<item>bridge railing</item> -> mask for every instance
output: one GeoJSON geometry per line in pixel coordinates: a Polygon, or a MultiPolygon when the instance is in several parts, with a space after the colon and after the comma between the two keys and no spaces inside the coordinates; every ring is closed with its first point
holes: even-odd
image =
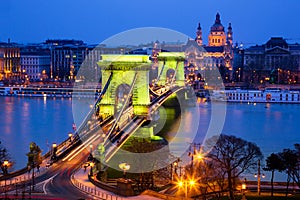
{"type": "MultiPolygon", "coordinates": [[[[32,180],[32,173],[26,173],[28,174],[23,174],[16,177],[10,178],[3,180],[0,181],[0,193],[4,193],[5,191],[9,192],[8,191],[16,190],[16,188],[19,188],[25,185],[31,184],[32,180]]],[[[44,173],[47,170],[44,168],[40,168],[40,170],[34,172],[34,177],[36,177],[44,173]]]]}
{"type": "Polygon", "coordinates": [[[96,186],[92,188],[78,181],[74,178],[74,175],[72,175],[71,180],[73,185],[79,189],[80,190],[90,195],[94,196],[98,199],[109,200],[123,200],[123,198],[122,197],[111,194],[108,193],[103,191],[99,190],[96,186]]]}

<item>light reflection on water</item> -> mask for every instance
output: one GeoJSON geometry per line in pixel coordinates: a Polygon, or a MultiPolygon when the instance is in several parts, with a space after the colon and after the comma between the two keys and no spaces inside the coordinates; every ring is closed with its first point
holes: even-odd
{"type": "Polygon", "coordinates": [[[54,142],[60,142],[67,138],[67,133],[72,130],[72,125],[73,119],[71,109],[71,100],[67,99],[50,99],[36,98],[0,97],[0,109],[1,113],[0,128],[0,140],[2,143],[8,150],[12,158],[16,163],[14,169],[19,169],[25,166],[27,161],[26,153],[29,152],[29,144],[32,142],[36,142],[40,147],[44,154],[48,149],[47,143],[51,145],[54,142]]]}
{"type": "MultiPolygon", "coordinates": [[[[226,118],[222,133],[229,135],[233,135],[257,144],[264,155],[264,159],[272,153],[276,153],[281,151],[285,148],[293,148],[295,143],[300,143],[299,125],[298,124],[300,120],[300,104],[269,104],[271,105],[259,104],[254,105],[252,104],[228,103],[227,106],[226,118]]],[[[200,112],[200,118],[198,125],[197,135],[194,141],[196,143],[202,143],[206,134],[211,118],[211,104],[209,103],[198,100],[199,111],[192,108],[181,116],[182,123],[189,123],[194,120],[189,117],[194,112],[200,112]]],[[[275,176],[275,180],[280,181],[286,181],[286,175],[279,173],[275,176]]],[[[253,180],[255,178],[249,174],[244,176],[249,180],[253,180]]],[[[267,176],[266,180],[270,178],[270,173],[264,172],[267,176]]],[[[177,126],[176,121],[173,120],[174,123],[173,128],[177,126]]],[[[186,157],[185,161],[188,161],[186,157]]],[[[253,173],[258,173],[254,171],[253,173]]],[[[264,161],[262,161],[263,165],[264,161]]]]}
{"type": "MultiPolygon", "coordinates": [[[[5,97],[0,97],[0,109],[1,113],[0,128],[0,140],[8,149],[12,157],[16,162],[15,169],[23,168],[28,160],[25,155],[29,150],[29,144],[33,141],[37,143],[45,153],[48,149],[47,142],[51,145],[54,141],[58,143],[69,137],[67,135],[72,129],[73,118],[72,113],[72,101],[69,99],[29,98],[5,97]]],[[[293,144],[300,143],[299,125],[300,117],[300,105],[296,104],[270,104],[267,106],[264,104],[252,104],[228,103],[225,124],[222,132],[229,135],[234,135],[255,143],[260,147],[266,157],[274,152],[278,152],[285,148],[293,148],[293,144]]],[[[210,103],[198,100],[199,109],[194,108],[190,108],[181,116],[175,117],[176,111],[171,108],[165,108],[164,112],[167,119],[165,126],[160,134],[164,136],[167,131],[169,139],[170,141],[178,129],[180,119],[185,119],[181,122],[187,125],[194,123],[198,123],[197,135],[194,142],[201,143],[207,131],[211,118],[211,108],[210,103]],[[191,117],[193,112],[200,112],[200,120],[197,122],[191,117]]],[[[276,178],[284,181],[285,177],[281,175],[276,178]]],[[[156,133],[161,130],[161,126],[157,125],[156,133]]],[[[191,138],[184,138],[188,141],[191,138]]]]}

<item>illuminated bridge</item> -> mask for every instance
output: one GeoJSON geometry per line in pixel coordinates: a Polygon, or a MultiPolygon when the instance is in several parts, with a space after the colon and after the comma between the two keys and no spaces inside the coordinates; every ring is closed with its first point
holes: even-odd
{"type": "MultiPolygon", "coordinates": [[[[185,57],[184,53],[172,52],[161,52],[158,57],[158,63],[153,63],[147,55],[102,55],[102,59],[97,63],[101,67],[102,75],[102,83],[103,89],[98,99],[96,100],[93,108],[79,127],[78,132],[79,137],[85,142],[63,160],[68,160],[77,155],[81,148],[87,148],[92,144],[90,148],[94,151],[96,148],[96,158],[106,165],[112,160],[118,160],[119,156],[114,156],[121,147],[143,124],[152,120],[157,113],[158,108],[167,101],[171,104],[178,103],[181,105],[187,103],[194,102],[192,92],[185,87],[184,66],[185,57]]],[[[149,130],[147,135],[142,137],[153,137],[153,131],[149,130]]],[[[117,162],[113,162],[108,165],[117,165],[117,162]]]]}
{"type": "MultiPolygon", "coordinates": [[[[45,174],[37,178],[36,183],[48,180],[53,179],[52,183],[65,184],[70,186],[62,187],[58,186],[61,191],[49,187],[48,191],[55,196],[63,193],[66,196],[78,196],[72,188],[72,184],[66,180],[85,162],[90,158],[92,152],[94,152],[93,157],[100,161],[100,169],[95,169],[102,171],[106,169],[108,165],[118,169],[118,160],[123,155],[118,153],[120,149],[135,132],[144,125],[152,121],[158,113],[159,107],[164,103],[181,105],[195,103],[194,93],[185,86],[184,69],[184,64],[185,58],[184,53],[172,52],[161,52],[157,59],[159,63],[154,63],[145,55],[102,55],[102,59],[97,63],[101,67],[102,75],[102,91],[92,108],[78,128],[71,141],[67,140],[60,144],[45,155],[44,156],[44,161],[52,160],[53,167],[49,168],[45,174]]],[[[148,132],[142,137],[154,138],[153,129],[147,128],[148,132]]],[[[15,176],[11,173],[11,177],[15,176]]]]}

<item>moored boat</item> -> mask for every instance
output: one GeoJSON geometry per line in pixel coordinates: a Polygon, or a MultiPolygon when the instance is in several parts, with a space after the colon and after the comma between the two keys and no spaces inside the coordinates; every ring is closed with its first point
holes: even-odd
{"type": "Polygon", "coordinates": [[[283,90],[279,88],[266,88],[263,90],[245,90],[241,89],[219,90],[213,90],[210,94],[210,99],[218,101],[237,102],[243,102],[247,103],[251,102],[260,103],[300,103],[300,91],[296,90],[283,90]]]}
{"type": "Polygon", "coordinates": [[[76,97],[93,98],[97,98],[100,93],[100,89],[89,89],[69,88],[53,88],[33,87],[0,87],[0,95],[5,96],[14,96],[35,97],[50,97],[67,98],[76,97]]]}

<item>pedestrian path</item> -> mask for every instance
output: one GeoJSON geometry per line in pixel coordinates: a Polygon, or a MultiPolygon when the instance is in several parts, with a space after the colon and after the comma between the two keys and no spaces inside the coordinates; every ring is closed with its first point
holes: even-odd
{"type": "Polygon", "coordinates": [[[88,176],[89,170],[79,169],[72,177],[72,181],[75,186],[79,189],[89,194],[95,199],[100,199],[119,200],[127,199],[136,200],[161,200],[158,198],[146,195],[141,195],[130,197],[123,197],[97,187],[88,180],[88,176]]]}
{"type": "MultiPolygon", "coordinates": [[[[88,180],[88,176],[89,170],[85,170],[82,168],[77,171],[73,174],[71,178],[72,182],[77,188],[86,193],[90,195],[91,199],[96,199],[121,200],[125,199],[138,200],[159,200],[160,198],[153,197],[148,195],[141,195],[129,197],[125,197],[117,195],[116,194],[98,187],[97,187],[88,180]]],[[[7,192],[13,194],[15,189],[21,186],[23,187],[21,191],[29,191],[29,190],[31,183],[28,184],[30,185],[25,185],[25,182],[32,180],[32,175],[33,177],[32,169],[29,174],[29,172],[12,178],[0,181],[0,187],[3,191],[2,192],[3,194],[6,189],[7,191],[12,190],[11,192],[7,192]]],[[[35,167],[34,176],[34,177],[38,176],[46,172],[48,168],[47,164],[49,160],[47,158],[41,165],[38,171],[35,167]]],[[[39,183],[35,186],[38,188],[39,183]]],[[[17,191],[14,192],[17,193],[17,191]]]]}

